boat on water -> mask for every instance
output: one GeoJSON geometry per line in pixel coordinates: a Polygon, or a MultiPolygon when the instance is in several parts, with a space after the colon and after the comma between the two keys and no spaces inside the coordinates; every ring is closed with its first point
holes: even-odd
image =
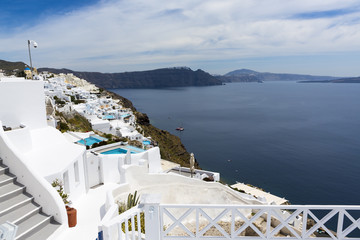
{"type": "Polygon", "coordinates": [[[179,131],[184,131],[184,128],[182,127],[177,127],[176,130],[179,131]]]}

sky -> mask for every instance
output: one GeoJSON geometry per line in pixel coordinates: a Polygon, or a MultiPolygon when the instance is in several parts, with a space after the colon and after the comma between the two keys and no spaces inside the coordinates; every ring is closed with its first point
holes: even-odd
{"type": "Polygon", "coordinates": [[[37,0],[0,0],[0,59],[11,61],[22,61],[29,64],[28,39],[38,42],[38,48],[30,48],[34,67],[43,67],[66,68],[79,71],[118,72],[150,70],[160,68],[186,66],[194,70],[201,69],[212,74],[224,74],[233,70],[245,68],[263,72],[291,73],[348,77],[360,75],[360,1],[355,0],[182,0],[37,0]]]}

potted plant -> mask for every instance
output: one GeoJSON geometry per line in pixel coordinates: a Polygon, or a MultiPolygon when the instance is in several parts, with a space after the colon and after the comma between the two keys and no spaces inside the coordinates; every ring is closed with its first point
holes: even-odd
{"type": "Polygon", "coordinates": [[[57,189],[57,191],[62,199],[65,205],[67,211],[68,219],[68,223],[69,227],[75,227],[77,223],[77,212],[75,208],[72,208],[68,205],[72,203],[68,200],[69,195],[64,192],[63,184],[59,179],[55,179],[52,183],[52,186],[57,189]]]}

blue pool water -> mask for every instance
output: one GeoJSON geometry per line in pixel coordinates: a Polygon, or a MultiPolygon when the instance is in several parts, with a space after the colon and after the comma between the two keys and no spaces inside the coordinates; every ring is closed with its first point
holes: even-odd
{"type": "Polygon", "coordinates": [[[109,120],[115,119],[115,116],[111,115],[106,115],[101,118],[104,120],[106,119],[109,120]]]}
{"type": "Polygon", "coordinates": [[[89,138],[85,138],[85,143],[87,144],[84,144],[84,140],[83,139],[78,141],[77,142],[84,145],[89,146],[93,145],[94,143],[98,143],[103,141],[106,139],[99,137],[100,138],[96,137],[87,137],[89,138]]]}
{"type": "MultiPolygon", "coordinates": [[[[113,154],[126,154],[127,152],[127,150],[121,148],[117,148],[115,149],[103,152],[100,154],[106,154],[104,155],[113,154]]],[[[131,154],[136,153],[136,152],[131,151],[131,154]]]]}
{"type": "Polygon", "coordinates": [[[146,145],[150,145],[151,143],[152,142],[145,140],[147,141],[143,141],[143,144],[146,145]]]}
{"type": "Polygon", "coordinates": [[[132,146],[126,146],[123,148],[128,149],[129,149],[135,152],[136,153],[140,153],[146,151],[144,150],[143,149],[132,146]]]}
{"type": "Polygon", "coordinates": [[[129,149],[130,151],[130,153],[133,154],[144,152],[145,150],[135,147],[131,146],[123,146],[125,147],[118,148],[111,150],[100,153],[103,154],[126,154],[129,149]]]}

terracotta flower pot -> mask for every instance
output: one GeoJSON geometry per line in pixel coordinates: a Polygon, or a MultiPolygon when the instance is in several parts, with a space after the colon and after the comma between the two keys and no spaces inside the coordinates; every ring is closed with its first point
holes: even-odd
{"type": "Polygon", "coordinates": [[[77,223],[77,210],[74,208],[72,208],[68,206],[66,206],[67,213],[68,217],[68,223],[69,227],[75,227],[77,223]]]}

